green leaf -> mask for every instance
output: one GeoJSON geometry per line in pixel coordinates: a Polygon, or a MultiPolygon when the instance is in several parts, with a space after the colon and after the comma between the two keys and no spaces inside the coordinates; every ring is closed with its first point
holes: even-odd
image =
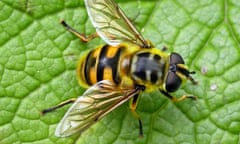
{"type": "Polygon", "coordinates": [[[122,105],[90,128],[81,135],[77,134],[67,138],[59,138],[54,135],[55,128],[69,106],[43,116],[40,114],[41,110],[51,107],[67,99],[80,96],[85,90],[78,85],[75,71],[78,59],[83,51],[98,46],[102,41],[97,39],[85,44],[64,29],[58,22],[63,19],[80,32],[90,34],[95,32],[88,18],[83,0],[70,1],[58,0],[49,1],[45,0],[1,0],[0,5],[0,109],[0,144],[22,143],[41,144],[45,143],[50,144],[60,143],[69,144],[75,143],[88,144],[100,143],[105,144],[136,143],[141,144],[145,143],[154,144],[162,143],[166,144],[185,143],[207,144],[211,143],[232,144],[239,144],[240,120],[240,62],[240,8],[239,0],[204,0],[200,1],[190,0],[154,0],[150,1],[144,0],[132,1],[118,0],[117,2],[142,33],[146,39],[150,39],[157,48],[168,47],[170,51],[178,52],[183,56],[190,69],[197,72],[194,78],[198,81],[198,85],[194,86],[190,82],[173,94],[178,97],[186,93],[195,95],[199,98],[197,101],[187,100],[177,103],[173,103],[158,92],[146,93],[141,95],[137,111],[141,117],[143,124],[144,138],[139,137],[138,121],[132,116],[127,103],[122,105]]]}

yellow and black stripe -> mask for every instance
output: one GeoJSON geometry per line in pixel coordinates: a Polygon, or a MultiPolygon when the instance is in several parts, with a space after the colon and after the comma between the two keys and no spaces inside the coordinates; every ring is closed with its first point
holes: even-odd
{"type": "Polygon", "coordinates": [[[78,76],[80,80],[80,82],[82,82],[86,85],[90,86],[102,80],[109,80],[115,83],[115,84],[119,84],[120,82],[119,69],[119,62],[121,55],[122,52],[125,47],[123,46],[119,46],[115,47],[107,45],[104,46],[100,47],[99,47],[91,51],[85,56],[82,57],[78,68],[78,76]],[[81,60],[84,59],[86,60],[81,60]]]}

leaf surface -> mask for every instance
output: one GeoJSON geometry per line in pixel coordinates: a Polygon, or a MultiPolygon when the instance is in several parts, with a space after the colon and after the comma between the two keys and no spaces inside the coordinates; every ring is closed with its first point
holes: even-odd
{"type": "Polygon", "coordinates": [[[1,0],[0,5],[0,98],[0,144],[23,143],[40,144],[44,143],[51,144],[59,143],[70,144],[74,143],[87,144],[91,143],[112,144],[120,144],[124,143],[133,144],[160,144],[190,144],[194,143],[199,144],[219,143],[224,144],[239,144],[240,120],[240,62],[240,12],[238,0],[204,0],[200,1],[190,0],[143,0],[133,1],[117,0],[117,2],[141,32],[146,39],[150,39],[157,48],[168,47],[168,51],[175,51],[182,55],[190,69],[198,73],[193,77],[198,81],[198,85],[194,86],[189,82],[181,89],[173,94],[178,97],[186,93],[198,96],[198,101],[187,100],[177,103],[173,103],[163,96],[159,92],[147,93],[142,94],[137,110],[143,121],[144,138],[139,138],[138,122],[132,115],[127,104],[122,105],[82,134],[77,134],[67,138],[58,138],[54,136],[56,126],[69,106],[43,116],[40,115],[41,110],[55,105],[67,99],[80,96],[85,90],[78,85],[75,71],[78,59],[81,57],[81,53],[102,43],[101,39],[96,39],[86,44],[82,43],[79,39],[68,32],[58,22],[63,19],[80,32],[90,35],[94,30],[89,20],[82,0],[72,1],[54,0],[50,1],[44,0],[1,0]]]}

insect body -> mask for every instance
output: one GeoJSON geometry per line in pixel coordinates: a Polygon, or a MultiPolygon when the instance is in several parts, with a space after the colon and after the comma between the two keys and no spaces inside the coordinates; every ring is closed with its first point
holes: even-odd
{"type": "Polygon", "coordinates": [[[117,85],[121,87],[129,87],[127,86],[133,87],[137,84],[146,86],[146,84],[155,86],[156,85],[161,85],[163,82],[163,75],[165,68],[166,63],[167,65],[167,55],[160,52],[155,49],[143,49],[134,45],[120,44],[121,45],[115,46],[106,45],[93,50],[84,57],[82,57],[79,63],[78,68],[78,77],[81,85],[85,85],[90,86],[100,81],[105,80],[109,80],[113,82],[117,85]],[[128,86],[125,84],[126,80],[128,80],[128,86]],[[128,48],[131,47],[131,49],[128,48]]]}
{"type": "Polygon", "coordinates": [[[171,95],[170,92],[175,92],[181,85],[184,81],[189,80],[194,84],[197,82],[190,76],[195,72],[190,72],[179,54],[175,53],[168,54],[154,47],[150,42],[145,40],[128,19],[123,12],[113,0],[85,0],[87,11],[92,23],[96,29],[97,33],[87,37],[72,28],[62,21],[64,27],[85,42],[89,41],[99,35],[107,44],[92,50],[85,54],[80,58],[77,70],[77,74],[80,85],[81,85],[89,89],[80,97],[68,100],[54,107],[44,110],[43,113],[47,113],[65,105],[66,104],[74,102],[57,127],[55,134],[62,137],[71,135],[77,132],[82,132],[90,126],[123,103],[132,98],[130,108],[139,121],[140,135],[143,135],[141,119],[136,112],[135,113],[139,94],[144,91],[156,90],[157,89],[164,95],[174,101],[180,101],[186,98],[196,99],[194,98],[196,97],[184,95],[180,98],[176,98],[171,95]]]}

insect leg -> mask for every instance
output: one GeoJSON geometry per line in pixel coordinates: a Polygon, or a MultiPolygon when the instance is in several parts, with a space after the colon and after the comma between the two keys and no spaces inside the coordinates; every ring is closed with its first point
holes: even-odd
{"type": "Polygon", "coordinates": [[[94,34],[87,36],[85,35],[80,33],[67,24],[63,19],[60,23],[70,32],[77,36],[82,42],[87,42],[99,36],[97,35],[99,34],[95,33],[94,34]]]}
{"type": "Polygon", "coordinates": [[[161,50],[164,52],[166,52],[168,49],[165,45],[161,50]]]}
{"type": "MultiPolygon", "coordinates": [[[[191,84],[197,85],[199,83],[196,81],[189,75],[187,78],[193,83],[191,84]]],[[[195,71],[191,71],[191,72],[188,73],[190,74],[195,74],[195,71]]]]}
{"type": "Polygon", "coordinates": [[[42,116],[43,115],[49,112],[51,112],[66,105],[72,103],[76,101],[76,98],[73,98],[69,99],[53,107],[51,107],[47,109],[42,110],[41,114],[42,112],[42,116]]]}
{"type": "Polygon", "coordinates": [[[132,112],[132,113],[134,116],[134,117],[138,119],[139,123],[139,135],[142,136],[143,136],[143,131],[141,118],[140,117],[136,111],[136,109],[138,101],[138,96],[140,95],[136,94],[132,99],[130,104],[130,108],[132,112]]]}
{"type": "Polygon", "coordinates": [[[183,100],[187,98],[189,98],[195,100],[198,98],[194,96],[189,95],[191,96],[185,95],[184,95],[179,98],[174,97],[167,92],[162,90],[159,91],[165,96],[172,100],[174,102],[178,102],[183,100]]]}

